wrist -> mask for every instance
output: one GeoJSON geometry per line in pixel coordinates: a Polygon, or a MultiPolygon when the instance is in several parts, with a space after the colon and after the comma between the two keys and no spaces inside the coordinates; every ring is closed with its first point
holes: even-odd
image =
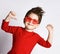
{"type": "Polygon", "coordinates": [[[11,18],[9,15],[5,18],[6,23],[7,22],[9,22],[11,18]]]}

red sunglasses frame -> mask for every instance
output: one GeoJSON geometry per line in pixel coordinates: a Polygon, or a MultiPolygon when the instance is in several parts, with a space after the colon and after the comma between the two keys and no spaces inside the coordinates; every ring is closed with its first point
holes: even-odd
{"type": "Polygon", "coordinates": [[[38,24],[38,20],[35,19],[31,19],[33,18],[26,16],[28,17],[25,17],[24,21],[27,22],[31,22],[31,20],[33,24],[38,24]]]}

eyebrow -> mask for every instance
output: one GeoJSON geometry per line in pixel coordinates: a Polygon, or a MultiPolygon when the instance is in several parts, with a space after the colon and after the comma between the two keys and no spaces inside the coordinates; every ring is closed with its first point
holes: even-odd
{"type": "MultiPolygon", "coordinates": [[[[32,17],[26,16],[28,17],[32,19],[32,17]]],[[[37,20],[39,19],[35,19],[33,20],[37,20]]]]}

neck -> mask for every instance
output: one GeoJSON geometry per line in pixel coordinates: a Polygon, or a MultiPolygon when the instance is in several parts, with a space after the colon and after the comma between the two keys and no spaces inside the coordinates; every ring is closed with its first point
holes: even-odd
{"type": "Polygon", "coordinates": [[[33,32],[33,30],[25,29],[29,32],[33,32]]]}

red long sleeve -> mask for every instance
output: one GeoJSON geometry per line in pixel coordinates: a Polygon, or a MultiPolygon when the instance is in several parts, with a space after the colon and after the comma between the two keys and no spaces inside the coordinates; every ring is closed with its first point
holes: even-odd
{"type": "Polygon", "coordinates": [[[6,22],[3,20],[1,28],[6,32],[11,33],[13,33],[11,34],[15,33],[18,27],[16,26],[9,26],[9,22],[6,22]]]}
{"type": "Polygon", "coordinates": [[[12,26],[7,25],[10,23],[8,22],[3,21],[2,26],[1,28],[6,32],[8,32],[13,34],[13,40],[12,49],[7,53],[10,54],[30,54],[33,48],[36,44],[37,42],[40,46],[41,45],[45,47],[48,48],[52,45],[47,41],[46,41],[41,37],[37,34],[33,32],[29,32],[24,29],[25,28],[12,26]]]}
{"type": "Polygon", "coordinates": [[[46,41],[41,37],[39,36],[38,44],[44,47],[49,48],[51,47],[51,45],[46,39],[46,41]]]}

